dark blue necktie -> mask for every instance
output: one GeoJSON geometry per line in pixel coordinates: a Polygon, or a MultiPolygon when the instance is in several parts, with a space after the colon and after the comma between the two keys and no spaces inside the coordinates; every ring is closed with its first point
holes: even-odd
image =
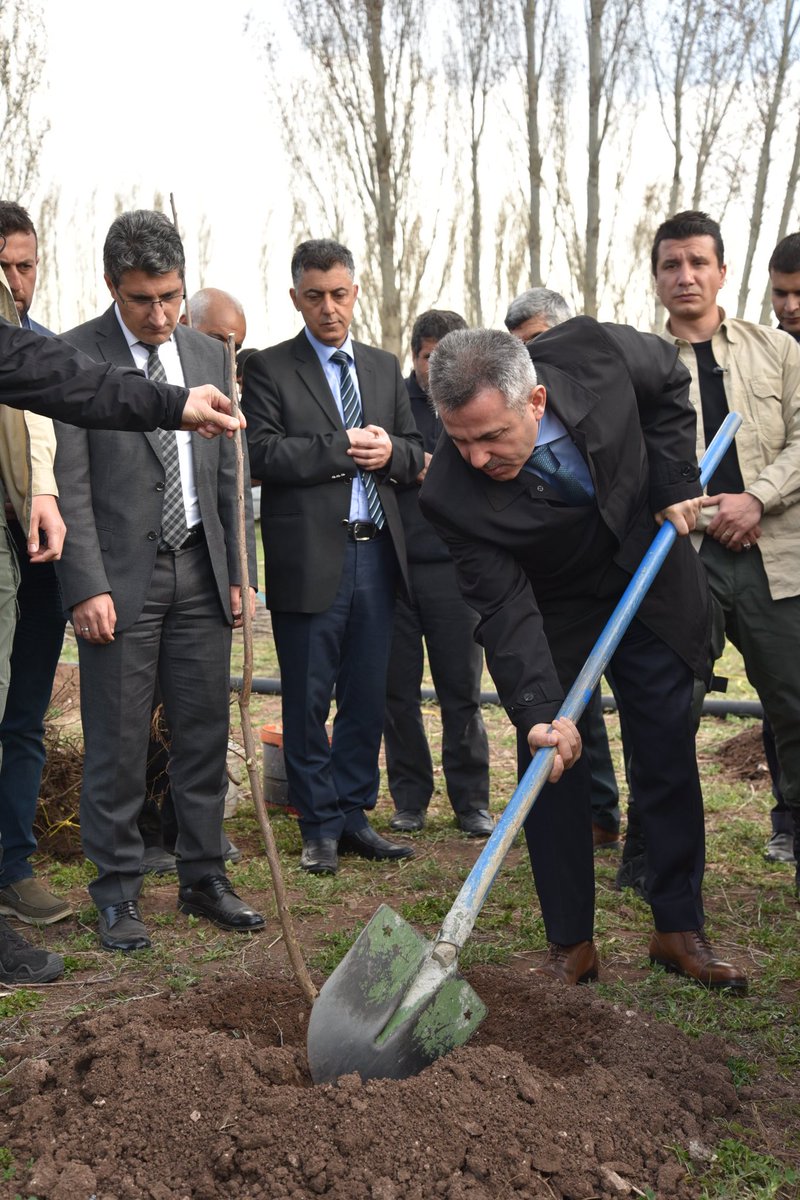
{"type": "Polygon", "coordinates": [[[585,506],[591,503],[591,497],[570,468],[560,463],[558,459],[548,444],[534,447],[528,461],[563,497],[570,505],[585,506]]]}
{"type": "MultiPolygon", "coordinates": [[[[340,368],[340,393],[346,429],[363,427],[363,417],[360,399],[351,375],[347,355],[338,349],[331,357],[330,361],[335,362],[340,368]]],[[[358,470],[364,486],[370,518],[378,529],[383,527],[385,519],[375,480],[371,472],[358,470]]]]}

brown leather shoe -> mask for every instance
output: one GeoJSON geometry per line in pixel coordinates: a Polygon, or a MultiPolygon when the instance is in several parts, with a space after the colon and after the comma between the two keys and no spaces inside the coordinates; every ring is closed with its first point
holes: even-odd
{"type": "Polygon", "coordinates": [[[571,986],[598,979],[598,956],[593,941],[583,941],[572,945],[549,944],[547,956],[541,965],[533,969],[533,973],[550,978],[560,983],[571,986]]]}
{"type": "Polygon", "coordinates": [[[651,963],[662,966],[668,971],[693,979],[707,988],[728,990],[737,995],[746,995],[748,982],[743,971],[731,964],[717,958],[702,929],[669,933],[654,932],[649,942],[649,955],[651,963]]]}
{"type": "Polygon", "coordinates": [[[593,847],[595,851],[599,850],[604,851],[619,847],[619,832],[603,828],[593,822],[592,825],[593,847]]]}

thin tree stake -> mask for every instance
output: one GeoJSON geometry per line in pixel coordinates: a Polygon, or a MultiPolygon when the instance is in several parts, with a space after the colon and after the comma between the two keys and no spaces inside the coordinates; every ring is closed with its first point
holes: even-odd
{"type": "MultiPolygon", "coordinates": [[[[239,695],[239,704],[248,773],[255,810],[264,840],[282,932],[290,962],[300,986],[308,1002],[312,1004],[318,994],[308,972],[297,940],[289,907],[275,839],[263,795],[262,781],[250,714],[250,700],[253,672],[253,619],[250,611],[249,594],[250,589],[244,494],[245,482],[244,452],[241,430],[237,430],[235,437],[236,449],[236,479],[238,506],[238,542],[241,583],[244,657],[242,683],[239,695]]],[[[232,334],[227,341],[229,357],[229,382],[233,416],[239,416],[238,392],[235,375],[235,341],[232,334]]]]}

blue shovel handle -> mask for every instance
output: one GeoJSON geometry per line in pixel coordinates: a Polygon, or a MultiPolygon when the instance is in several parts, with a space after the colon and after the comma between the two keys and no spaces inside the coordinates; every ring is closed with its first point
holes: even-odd
{"type": "MultiPolygon", "coordinates": [[[[556,752],[554,746],[537,750],[478,859],[471,870],[441,928],[436,945],[444,943],[457,949],[463,945],[470,933],[498,871],[542,788],[549,778],[556,752]]],[[[578,721],[619,643],[664,561],[677,535],[672,522],[666,521],[659,530],[576,679],[557,715],[578,721]]],[[[705,488],[733,440],[742,420],[738,413],[729,413],[708,448],[700,464],[700,481],[705,488]]]]}

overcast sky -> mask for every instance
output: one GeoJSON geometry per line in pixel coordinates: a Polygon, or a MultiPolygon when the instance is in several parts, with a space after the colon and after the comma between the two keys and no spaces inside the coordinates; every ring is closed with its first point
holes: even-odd
{"type": "MultiPolygon", "coordinates": [[[[43,0],[48,42],[44,106],[51,125],[42,160],[41,184],[57,181],[61,189],[61,237],[90,242],[83,222],[96,222],[93,257],[96,279],[102,284],[100,252],[104,235],[113,217],[113,195],[139,188],[138,203],[149,208],[156,190],[167,198],[174,191],[187,252],[187,285],[191,292],[198,285],[193,273],[201,214],[206,213],[211,229],[211,269],[206,283],[235,292],[245,304],[249,322],[248,343],[262,345],[289,335],[299,326],[288,297],[288,262],[291,248],[281,239],[285,260],[270,265],[269,276],[271,320],[267,320],[259,260],[266,227],[282,230],[286,223],[286,190],[275,162],[281,145],[267,101],[260,50],[245,33],[246,13],[253,6],[285,36],[282,0],[137,0],[136,5],[97,0],[43,0]],[[91,211],[91,195],[96,189],[95,218],[91,211]]],[[[62,267],[65,324],[79,320],[62,267]]],[[[97,296],[101,309],[108,302],[104,289],[97,296]]]]}

